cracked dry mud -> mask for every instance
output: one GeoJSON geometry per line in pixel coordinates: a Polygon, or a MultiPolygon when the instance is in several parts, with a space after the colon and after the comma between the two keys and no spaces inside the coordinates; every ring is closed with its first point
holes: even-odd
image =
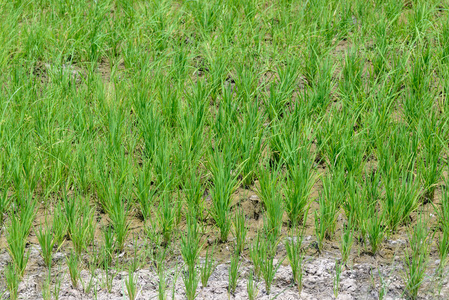
{"type": "MultiPolygon", "coordinates": [[[[334,295],[335,263],[339,253],[325,252],[320,255],[306,256],[304,265],[303,288],[300,294],[292,281],[292,274],[286,258],[277,272],[269,296],[266,292],[263,280],[256,281],[259,290],[257,299],[356,299],[379,299],[379,293],[384,293],[384,299],[405,299],[403,278],[405,270],[402,257],[394,257],[390,263],[384,264],[377,259],[368,256],[362,260],[342,269],[337,298],[334,295]]],[[[59,252],[54,254],[53,260],[56,266],[52,271],[52,290],[55,283],[55,277],[61,281],[59,296],[60,300],[91,299],[127,299],[125,281],[128,276],[128,272],[124,271],[113,274],[112,289],[108,292],[105,286],[105,274],[103,270],[97,269],[93,278],[88,270],[81,270],[81,281],[77,289],[72,286],[68,272],[64,263],[66,254],[59,252]],[[94,288],[87,294],[83,288],[91,281],[94,288]]],[[[243,256],[238,283],[234,296],[228,294],[228,275],[229,261],[218,265],[210,278],[207,286],[203,288],[199,282],[197,299],[248,299],[247,292],[247,278],[252,267],[250,261],[243,256]]],[[[42,287],[47,275],[47,271],[40,256],[38,245],[30,245],[30,259],[24,279],[19,286],[19,299],[42,299],[42,287]]],[[[425,281],[420,291],[420,299],[446,299],[449,295],[449,286],[447,276],[438,279],[435,273],[439,260],[429,260],[425,281]]],[[[137,279],[138,299],[157,299],[159,278],[156,271],[152,267],[136,270],[135,275],[137,279]]],[[[181,258],[178,258],[179,263],[175,263],[176,267],[166,271],[167,299],[185,299],[184,285],[180,274],[181,258]]],[[[10,259],[7,252],[3,251],[0,257],[0,270],[2,271],[10,259]]],[[[401,248],[406,241],[400,240],[391,240],[387,243],[401,248]]],[[[5,292],[4,297],[8,298],[9,293],[5,292]]]]}

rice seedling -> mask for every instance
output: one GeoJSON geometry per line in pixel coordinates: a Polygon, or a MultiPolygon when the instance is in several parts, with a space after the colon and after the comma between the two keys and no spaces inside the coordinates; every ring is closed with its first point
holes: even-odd
{"type": "Polygon", "coordinates": [[[418,222],[410,232],[409,235],[410,249],[406,249],[405,262],[407,268],[405,272],[406,296],[415,299],[418,297],[418,292],[423,282],[428,261],[429,252],[428,251],[432,237],[430,234],[425,222],[420,216],[418,222]]]}
{"type": "Polygon", "coordinates": [[[66,259],[67,264],[70,277],[73,288],[77,288],[79,279],[80,279],[79,259],[78,255],[74,252],[72,251],[68,257],[66,259]]]}
{"type": "Polygon", "coordinates": [[[353,231],[352,227],[350,223],[346,224],[344,224],[343,228],[343,232],[341,238],[340,250],[341,256],[341,263],[347,265],[348,261],[352,248],[354,242],[353,231]]]}
{"type": "Polygon", "coordinates": [[[208,283],[210,277],[215,269],[215,261],[213,257],[214,252],[213,248],[209,253],[209,249],[208,248],[205,258],[204,263],[200,268],[200,275],[202,287],[206,287],[208,283]]]}
{"type": "Polygon", "coordinates": [[[235,242],[235,252],[240,253],[242,253],[245,247],[246,237],[247,233],[247,229],[245,225],[246,216],[242,210],[239,210],[241,211],[235,213],[234,218],[233,226],[234,230],[235,242]]]}
{"type": "Polygon", "coordinates": [[[447,187],[446,185],[442,192],[441,206],[437,210],[438,221],[441,232],[438,239],[437,244],[437,248],[439,252],[440,260],[440,265],[439,267],[442,271],[447,262],[449,253],[449,226],[448,222],[449,214],[449,200],[447,187]]]}
{"type": "Polygon", "coordinates": [[[280,191],[280,170],[271,170],[261,168],[259,172],[259,176],[260,189],[258,192],[263,202],[266,214],[266,222],[264,222],[269,233],[273,238],[273,240],[277,240],[280,236],[282,223],[282,216],[284,212],[283,202],[280,191]]]}
{"type": "Polygon", "coordinates": [[[338,193],[342,191],[337,189],[342,188],[335,184],[331,185],[330,178],[324,178],[323,185],[323,191],[319,198],[319,210],[315,212],[315,232],[319,251],[321,251],[323,247],[324,240],[329,239],[334,235],[336,227],[337,212],[338,212],[342,199],[338,193]]]}
{"type": "Polygon", "coordinates": [[[8,251],[11,257],[14,266],[18,276],[22,278],[24,274],[26,266],[28,262],[29,256],[29,252],[30,251],[26,252],[26,245],[28,236],[30,231],[31,223],[34,218],[34,205],[29,208],[24,207],[19,216],[13,213],[10,217],[10,223],[7,228],[7,234],[6,238],[8,245],[8,251]]]}
{"type": "Polygon", "coordinates": [[[65,204],[66,219],[67,219],[69,237],[73,243],[76,252],[79,256],[82,251],[86,250],[89,245],[93,243],[94,239],[95,228],[94,215],[94,209],[90,207],[89,203],[87,201],[80,198],[72,198],[70,199],[66,199],[65,204]]]}
{"type": "Polygon", "coordinates": [[[240,256],[239,252],[234,252],[231,257],[231,258],[228,277],[229,279],[229,288],[228,292],[232,295],[234,295],[237,286],[237,282],[239,278],[239,269],[241,264],[240,261],[240,256]]]}
{"type": "Polygon", "coordinates": [[[291,223],[291,227],[294,228],[303,222],[307,215],[310,207],[311,202],[310,195],[312,187],[315,181],[315,177],[311,169],[312,165],[312,161],[310,158],[308,146],[298,150],[300,153],[299,158],[294,160],[295,161],[289,169],[286,185],[286,196],[284,201],[287,214],[291,223]]]}
{"type": "Polygon", "coordinates": [[[129,275],[128,273],[128,278],[129,279],[125,280],[125,284],[127,293],[129,299],[132,300],[136,299],[137,295],[136,275],[130,270],[129,275]]]}
{"type": "Polygon", "coordinates": [[[386,222],[391,230],[395,231],[399,225],[406,223],[409,216],[418,206],[418,203],[420,192],[419,184],[412,174],[407,171],[399,171],[402,173],[396,174],[392,174],[392,176],[384,176],[385,180],[384,184],[385,190],[385,198],[383,202],[383,208],[386,214],[386,222]]]}
{"type": "Polygon", "coordinates": [[[197,292],[196,292],[199,281],[198,275],[196,267],[198,261],[199,255],[201,248],[198,229],[197,224],[195,219],[191,218],[188,222],[186,236],[182,236],[181,249],[181,253],[185,262],[186,266],[186,270],[184,272],[183,279],[185,287],[187,299],[192,300],[196,298],[197,292]]]}
{"type": "Polygon", "coordinates": [[[172,194],[171,196],[168,192],[163,192],[160,199],[158,209],[159,210],[158,217],[158,221],[159,225],[163,238],[164,244],[168,244],[171,240],[175,226],[176,221],[175,218],[175,208],[173,204],[172,194]]]}
{"type": "Polygon", "coordinates": [[[287,253],[287,257],[289,261],[290,265],[292,269],[293,280],[297,287],[300,294],[303,286],[303,268],[304,254],[301,248],[302,246],[302,232],[298,232],[300,233],[295,235],[297,237],[293,236],[289,237],[286,241],[285,246],[287,253]]]}
{"type": "Polygon", "coordinates": [[[18,288],[20,280],[20,277],[15,267],[11,264],[7,264],[6,268],[5,269],[5,277],[7,288],[9,292],[9,298],[13,300],[18,299],[18,288]]]}
{"type": "Polygon", "coordinates": [[[248,299],[253,300],[258,296],[259,290],[257,286],[257,283],[255,283],[254,276],[254,271],[251,271],[248,278],[247,285],[247,289],[248,299]]]}
{"type": "Polygon", "coordinates": [[[35,229],[35,233],[39,243],[42,257],[47,268],[50,269],[52,261],[52,252],[55,244],[55,240],[53,236],[53,234],[47,222],[46,221],[45,227],[41,227],[37,229],[35,229]]]}
{"type": "Polygon", "coordinates": [[[270,294],[272,284],[275,276],[278,270],[282,263],[283,259],[281,259],[276,263],[274,260],[275,253],[273,253],[272,249],[268,249],[274,246],[272,245],[267,245],[271,242],[264,241],[262,245],[265,251],[269,251],[268,252],[266,259],[262,262],[261,269],[261,276],[263,279],[265,283],[265,289],[267,294],[270,294]]]}
{"type": "Polygon", "coordinates": [[[333,287],[334,297],[337,299],[340,288],[340,284],[342,268],[342,264],[340,261],[336,261],[335,266],[335,275],[333,279],[333,287]]]}
{"type": "Polygon", "coordinates": [[[231,196],[237,185],[237,181],[238,169],[233,169],[234,166],[232,162],[234,161],[230,150],[227,146],[221,154],[217,152],[212,153],[212,157],[211,170],[213,178],[213,185],[211,188],[212,207],[210,212],[215,221],[216,224],[220,231],[220,240],[224,242],[227,241],[231,226],[229,214],[230,214],[231,196]]]}

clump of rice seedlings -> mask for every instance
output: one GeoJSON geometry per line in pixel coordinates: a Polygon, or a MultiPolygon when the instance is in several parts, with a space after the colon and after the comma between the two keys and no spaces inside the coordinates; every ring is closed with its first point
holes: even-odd
{"type": "Polygon", "coordinates": [[[312,163],[311,156],[309,152],[309,147],[302,147],[296,151],[300,152],[298,159],[294,159],[294,163],[288,168],[288,173],[286,183],[285,195],[284,203],[285,209],[290,221],[291,227],[294,228],[303,222],[309,210],[311,201],[310,196],[311,190],[315,182],[315,177],[312,170],[312,163]]]}
{"type": "Polygon", "coordinates": [[[382,178],[385,189],[385,196],[382,205],[385,212],[386,222],[390,229],[394,232],[398,227],[398,226],[407,222],[407,219],[410,215],[418,206],[420,191],[419,183],[413,175],[405,169],[398,174],[388,174],[382,178]]]}
{"type": "Polygon", "coordinates": [[[350,223],[343,225],[343,232],[341,236],[340,250],[341,256],[341,263],[345,264],[346,265],[348,261],[352,247],[354,243],[354,234],[352,226],[350,223]]]}
{"type": "Polygon", "coordinates": [[[35,210],[36,202],[30,199],[27,205],[22,206],[20,213],[17,216],[16,213],[12,213],[10,217],[10,222],[7,227],[7,233],[6,238],[8,246],[8,251],[11,257],[14,268],[20,278],[22,278],[24,274],[26,266],[28,262],[29,256],[29,252],[25,253],[27,240],[35,214],[35,210]]]}
{"type": "Polygon", "coordinates": [[[342,262],[341,262],[337,260],[335,263],[335,275],[333,279],[333,287],[334,297],[337,298],[339,293],[340,288],[340,284],[342,268],[342,262]]]}
{"type": "Polygon", "coordinates": [[[265,145],[262,141],[265,131],[262,125],[261,126],[262,121],[259,110],[259,102],[256,100],[246,104],[243,109],[244,111],[241,122],[234,123],[238,129],[234,131],[236,135],[232,138],[237,141],[235,146],[239,154],[239,161],[242,165],[241,175],[243,186],[247,187],[253,184],[256,176],[256,170],[265,145]]]}
{"type": "Polygon", "coordinates": [[[210,252],[208,248],[202,267],[201,265],[200,268],[200,274],[202,287],[206,287],[209,279],[215,269],[214,250],[213,248],[210,252]]]}
{"type": "Polygon", "coordinates": [[[259,178],[260,188],[258,192],[263,202],[265,211],[265,224],[269,235],[272,236],[273,240],[278,240],[281,234],[282,218],[284,211],[282,195],[280,191],[281,184],[280,179],[281,174],[279,169],[271,170],[261,168],[259,172],[259,178]]]}
{"type": "Polygon", "coordinates": [[[242,253],[245,247],[247,231],[245,224],[246,217],[243,211],[241,209],[240,211],[235,213],[234,218],[233,226],[234,230],[235,244],[235,252],[240,253],[242,253]]]}
{"type": "Polygon", "coordinates": [[[55,245],[59,247],[61,246],[68,232],[68,225],[66,215],[64,210],[63,207],[64,204],[60,202],[57,202],[54,208],[53,215],[53,226],[52,226],[55,245]]]}
{"type": "Polygon", "coordinates": [[[5,213],[8,212],[9,209],[11,204],[11,200],[9,196],[8,198],[8,191],[9,190],[5,189],[0,193],[0,225],[3,225],[4,221],[5,213]]]}
{"type": "Polygon", "coordinates": [[[264,249],[262,246],[261,240],[262,238],[260,233],[259,232],[253,241],[253,242],[250,248],[250,257],[254,267],[253,273],[256,278],[260,278],[261,273],[261,269],[263,261],[266,257],[266,253],[263,253],[264,249]]]}
{"type": "Polygon", "coordinates": [[[371,253],[375,256],[378,252],[382,242],[384,239],[386,232],[386,227],[384,224],[384,212],[379,212],[374,208],[369,208],[368,213],[367,219],[365,221],[365,227],[367,235],[368,240],[371,248],[371,253]]]}
{"type": "Polygon", "coordinates": [[[40,247],[42,257],[47,268],[50,269],[52,260],[52,254],[53,248],[55,244],[55,240],[53,236],[53,234],[50,227],[46,221],[44,227],[39,227],[41,228],[35,229],[35,234],[38,240],[40,247]]]}
{"type": "Polygon", "coordinates": [[[432,201],[433,199],[435,190],[440,180],[442,173],[442,167],[440,163],[440,158],[443,146],[441,138],[441,128],[443,127],[440,120],[434,111],[430,116],[422,120],[419,124],[420,139],[422,143],[422,148],[420,158],[417,165],[418,173],[423,183],[424,195],[427,201],[432,201]]]}
{"type": "Polygon", "coordinates": [[[441,232],[437,244],[438,249],[441,263],[440,264],[440,268],[442,271],[447,262],[449,253],[449,192],[446,183],[446,185],[442,191],[441,205],[437,211],[438,213],[438,221],[441,232]]]}
{"type": "Polygon", "coordinates": [[[331,180],[328,176],[323,179],[323,190],[319,197],[319,207],[318,211],[315,211],[315,232],[317,240],[318,250],[321,251],[323,247],[324,240],[329,239],[334,235],[336,227],[338,212],[340,208],[342,198],[340,196],[342,192],[341,189],[342,187],[338,185],[337,181],[331,182],[331,180]]]}
{"type": "Polygon", "coordinates": [[[248,299],[251,300],[255,300],[258,295],[259,290],[257,286],[257,283],[255,283],[254,275],[254,271],[252,270],[249,275],[249,277],[247,283],[247,289],[248,299]]]}
{"type": "Polygon", "coordinates": [[[105,206],[105,210],[111,220],[114,230],[116,246],[118,251],[123,251],[125,242],[128,236],[129,232],[129,224],[128,215],[130,206],[126,199],[126,195],[124,190],[123,190],[126,184],[125,178],[117,179],[110,177],[106,185],[107,189],[107,199],[104,200],[105,206]]]}
{"type": "Polygon", "coordinates": [[[417,299],[419,290],[424,280],[426,268],[427,268],[430,246],[432,237],[429,230],[426,226],[426,222],[419,216],[418,222],[410,232],[409,235],[409,241],[410,249],[407,248],[405,252],[405,263],[407,268],[405,272],[405,290],[408,297],[412,299],[417,299]]]}
{"type": "Polygon", "coordinates": [[[262,257],[260,269],[261,276],[265,283],[265,289],[267,294],[270,294],[273,281],[278,269],[282,263],[283,259],[278,260],[277,264],[274,260],[276,252],[277,242],[273,241],[269,236],[267,239],[265,238],[260,239],[260,249],[262,253],[266,253],[262,257]]]}
{"type": "Polygon", "coordinates": [[[302,246],[302,241],[303,235],[302,237],[303,232],[297,232],[296,236],[292,236],[287,238],[285,243],[285,247],[287,252],[287,257],[289,261],[290,265],[292,269],[293,280],[297,287],[300,294],[303,286],[303,268],[304,254],[301,248],[302,246]]]}
{"type": "Polygon", "coordinates": [[[78,255],[74,252],[72,251],[66,260],[68,267],[68,269],[72,285],[75,288],[77,288],[79,279],[80,278],[79,259],[78,255]]]}
{"type": "Polygon", "coordinates": [[[200,240],[200,236],[198,231],[198,227],[196,219],[189,218],[188,222],[186,235],[182,236],[181,243],[181,253],[183,258],[186,265],[186,269],[184,271],[183,278],[186,294],[187,300],[192,300],[196,298],[197,292],[196,292],[199,281],[199,278],[196,267],[198,261],[199,255],[201,249],[200,240]]]}
{"type": "Polygon", "coordinates": [[[20,278],[19,274],[18,274],[15,266],[11,264],[7,264],[5,268],[5,275],[6,285],[9,292],[9,299],[14,300],[18,299],[18,287],[20,282],[20,278]]]}
{"type": "Polygon", "coordinates": [[[136,280],[137,280],[136,276],[132,270],[130,270],[128,274],[128,277],[126,281],[125,279],[125,283],[127,294],[129,299],[132,300],[136,299],[137,295],[137,285],[136,280]]]}
{"type": "Polygon", "coordinates": [[[278,68],[277,72],[279,76],[279,82],[271,82],[269,95],[265,101],[265,107],[269,120],[272,121],[282,118],[284,114],[284,110],[287,105],[291,100],[292,94],[295,88],[296,80],[298,76],[299,64],[299,59],[291,59],[284,68],[278,68]]]}
{"type": "Polygon", "coordinates": [[[160,197],[159,201],[158,212],[158,219],[159,227],[161,231],[163,239],[164,244],[169,244],[171,240],[173,233],[175,229],[176,221],[176,208],[173,204],[173,197],[168,191],[164,191],[160,197]]]}
{"type": "Polygon", "coordinates": [[[237,286],[237,282],[239,278],[239,269],[241,264],[240,261],[240,253],[235,251],[232,255],[231,258],[228,277],[229,281],[229,290],[228,290],[231,295],[234,295],[237,286]]]}
{"type": "Polygon", "coordinates": [[[139,171],[138,173],[136,186],[137,188],[136,194],[142,216],[144,220],[149,220],[151,216],[152,211],[156,196],[157,189],[152,184],[152,172],[150,164],[145,164],[139,171]]]}
{"type": "Polygon", "coordinates": [[[114,254],[115,248],[115,243],[113,230],[111,226],[107,226],[103,231],[103,244],[101,247],[101,251],[102,265],[105,269],[111,266],[114,254]]]}
{"type": "Polygon", "coordinates": [[[83,250],[87,250],[87,247],[93,243],[94,239],[95,226],[94,217],[94,208],[91,208],[89,204],[87,199],[83,199],[80,197],[73,197],[69,198],[65,198],[65,208],[66,218],[68,226],[68,233],[71,240],[73,242],[74,248],[77,254],[80,255],[83,250]]]}
{"type": "Polygon", "coordinates": [[[230,215],[231,195],[237,186],[237,180],[238,170],[234,169],[233,156],[229,147],[225,147],[222,153],[215,151],[212,155],[211,169],[213,180],[213,185],[211,188],[211,195],[212,201],[211,214],[216,224],[220,231],[220,240],[224,242],[227,241],[231,226],[230,215]]]}
{"type": "Polygon", "coordinates": [[[200,176],[195,172],[197,171],[192,168],[186,180],[183,184],[183,190],[187,207],[187,215],[192,216],[198,220],[203,220],[204,216],[205,205],[204,201],[205,187],[201,183],[200,176]]]}

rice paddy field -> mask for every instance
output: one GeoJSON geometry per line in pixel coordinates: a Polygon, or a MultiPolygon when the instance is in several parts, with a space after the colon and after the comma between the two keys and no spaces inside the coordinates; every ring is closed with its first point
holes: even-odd
{"type": "Polygon", "coordinates": [[[1,0],[0,11],[0,297],[8,299],[448,299],[449,209],[448,168],[449,138],[449,2],[433,0],[147,0],[1,0]]]}

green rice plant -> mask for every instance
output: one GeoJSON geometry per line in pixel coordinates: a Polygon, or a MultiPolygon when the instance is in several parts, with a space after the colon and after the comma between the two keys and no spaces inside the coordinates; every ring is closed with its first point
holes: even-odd
{"type": "MultiPolygon", "coordinates": [[[[124,248],[124,244],[128,236],[129,232],[129,221],[128,219],[129,205],[125,199],[126,196],[122,193],[122,189],[126,182],[117,181],[110,177],[107,187],[108,191],[107,198],[105,201],[105,209],[109,216],[111,220],[114,229],[115,239],[117,250],[121,252],[124,248]]],[[[123,177],[121,180],[125,180],[123,177]]]]}
{"type": "Polygon", "coordinates": [[[53,233],[46,220],[44,227],[36,228],[35,230],[35,234],[38,240],[41,249],[40,249],[43,260],[48,269],[50,269],[52,261],[52,252],[55,244],[55,240],[53,236],[53,233]]]}
{"type": "Polygon", "coordinates": [[[101,248],[101,251],[102,265],[105,269],[111,266],[113,258],[115,247],[115,243],[113,230],[111,226],[107,226],[103,231],[103,244],[101,248]]]}
{"type": "Polygon", "coordinates": [[[344,107],[348,111],[350,111],[357,116],[362,107],[364,100],[364,89],[362,75],[363,75],[364,57],[359,52],[357,48],[354,47],[345,53],[344,61],[344,65],[341,74],[341,78],[339,84],[340,89],[339,91],[342,98],[344,107]]]}
{"type": "Polygon", "coordinates": [[[257,99],[246,104],[243,108],[242,118],[241,122],[235,122],[233,126],[237,127],[233,138],[236,142],[235,146],[238,151],[238,161],[242,166],[241,174],[243,186],[247,187],[253,184],[256,176],[255,171],[254,171],[257,167],[265,145],[263,142],[263,138],[265,131],[262,125],[262,118],[260,113],[258,100],[257,99]]]}
{"type": "Polygon", "coordinates": [[[165,300],[166,298],[166,291],[167,285],[166,283],[165,272],[162,266],[158,271],[158,276],[159,280],[158,285],[158,299],[161,300],[165,300]]]}
{"type": "Polygon", "coordinates": [[[72,285],[75,288],[77,288],[79,279],[80,278],[79,259],[78,255],[74,252],[72,251],[66,260],[68,267],[68,269],[72,285]]]}
{"type": "Polygon", "coordinates": [[[83,250],[87,250],[87,247],[93,243],[94,239],[95,228],[94,215],[94,208],[91,208],[87,200],[79,197],[74,197],[69,200],[66,200],[66,215],[68,227],[69,236],[72,242],[73,242],[74,248],[77,254],[80,255],[83,250]]]}
{"type": "Polygon", "coordinates": [[[137,199],[139,204],[143,219],[145,220],[149,220],[151,216],[152,211],[157,190],[157,188],[153,187],[151,183],[152,175],[150,164],[145,164],[139,171],[137,178],[137,185],[136,183],[137,189],[136,193],[137,199]]]}
{"type": "Polygon", "coordinates": [[[239,278],[239,269],[241,264],[240,261],[240,256],[239,252],[234,252],[231,257],[230,265],[229,270],[229,290],[228,290],[231,295],[234,295],[237,286],[237,282],[239,278]]]}
{"type": "Polygon", "coordinates": [[[340,283],[342,267],[342,263],[340,261],[336,261],[335,266],[335,275],[333,279],[333,287],[334,297],[337,299],[340,288],[340,283]]]}
{"type": "Polygon", "coordinates": [[[319,200],[319,210],[315,211],[315,232],[317,240],[318,249],[321,251],[323,246],[324,240],[329,239],[334,235],[336,227],[337,216],[339,209],[341,199],[338,193],[342,191],[337,190],[338,186],[331,182],[331,180],[328,176],[323,179],[323,190],[320,195],[319,200]]]}
{"type": "Polygon", "coordinates": [[[209,279],[215,269],[216,263],[215,265],[214,253],[214,249],[213,247],[209,254],[209,249],[207,250],[205,258],[204,263],[200,268],[200,275],[202,287],[206,287],[209,279]]]}
{"type": "Polygon", "coordinates": [[[395,231],[399,225],[407,222],[407,219],[413,211],[415,211],[418,206],[420,191],[419,183],[413,175],[407,171],[400,171],[400,174],[396,175],[387,175],[383,177],[383,184],[385,188],[385,197],[382,204],[383,209],[385,212],[386,223],[391,230],[395,231]]]}
{"type": "Polygon", "coordinates": [[[51,296],[50,283],[51,285],[51,276],[50,272],[49,272],[45,279],[43,283],[42,290],[42,298],[45,300],[50,300],[52,299],[51,296]]]}
{"type": "Polygon", "coordinates": [[[269,120],[271,121],[282,118],[284,114],[284,110],[287,105],[291,100],[292,94],[295,88],[297,78],[298,78],[299,63],[299,59],[290,59],[284,68],[278,67],[277,73],[279,77],[279,82],[271,82],[269,95],[265,101],[265,107],[269,120]]]}
{"type": "Polygon", "coordinates": [[[435,208],[437,212],[438,220],[439,225],[441,232],[439,239],[437,243],[437,250],[438,248],[441,263],[440,264],[440,268],[443,269],[447,262],[449,253],[449,197],[449,193],[447,187],[447,183],[442,190],[441,206],[439,208],[435,208]]]}
{"type": "Polygon", "coordinates": [[[55,205],[53,213],[53,227],[52,225],[53,231],[54,242],[59,248],[62,244],[67,234],[68,230],[68,226],[66,217],[65,212],[63,208],[63,204],[61,202],[57,202],[55,205]]]}
{"type": "Polygon", "coordinates": [[[407,296],[411,299],[417,299],[419,290],[424,280],[427,266],[430,246],[432,237],[426,225],[426,221],[419,217],[418,222],[409,233],[409,239],[410,249],[406,248],[405,255],[405,263],[406,267],[405,276],[405,289],[407,296]]]}
{"type": "Polygon", "coordinates": [[[293,279],[294,282],[297,286],[299,294],[301,293],[303,285],[303,268],[304,254],[301,248],[302,246],[302,241],[303,235],[302,237],[303,232],[297,233],[295,238],[293,235],[286,240],[285,246],[287,253],[287,257],[289,261],[290,265],[292,269],[293,279]]]}
{"type": "Polygon", "coordinates": [[[260,232],[258,232],[251,246],[250,251],[250,257],[254,267],[254,274],[256,278],[260,278],[261,276],[261,271],[262,265],[267,256],[267,252],[265,252],[264,241],[262,236],[260,232]]]}
{"type": "Polygon", "coordinates": [[[6,285],[9,292],[9,299],[14,300],[18,299],[18,288],[20,281],[20,277],[15,266],[12,264],[7,264],[5,268],[5,275],[6,285]]]}
{"type": "MultiPolygon", "coordinates": [[[[359,232],[361,240],[364,240],[366,236],[366,229],[364,226],[365,216],[368,209],[369,204],[367,200],[366,189],[364,189],[355,181],[354,175],[350,175],[347,179],[348,187],[347,186],[348,195],[346,200],[343,205],[346,215],[348,219],[348,225],[351,225],[350,231],[356,230],[359,232]]],[[[350,233],[346,232],[352,236],[354,232],[350,233]]],[[[346,238],[351,237],[347,235],[346,238]]],[[[345,264],[346,262],[344,259],[343,261],[345,264]]]]}
{"type": "Polygon", "coordinates": [[[28,262],[29,256],[29,251],[25,254],[27,239],[29,234],[32,221],[34,218],[34,206],[29,207],[31,208],[22,207],[22,212],[21,210],[19,217],[14,213],[11,214],[10,219],[10,223],[7,227],[7,234],[6,238],[8,245],[8,251],[11,257],[15,270],[20,278],[22,278],[24,274],[26,266],[28,262]]]}
{"type": "Polygon", "coordinates": [[[7,213],[9,209],[11,204],[11,200],[9,196],[8,198],[8,191],[9,190],[5,189],[0,193],[0,225],[3,225],[5,213],[7,213]]]}
{"type": "Polygon", "coordinates": [[[367,236],[371,249],[371,253],[375,256],[378,252],[382,242],[384,239],[386,232],[386,227],[384,224],[384,212],[378,212],[375,207],[370,207],[368,211],[368,215],[364,225],[366,230],[367,236]]]}
{"type": "Polygon", "coordinates": [[[199,280],[197,272],[196,267],[201,249],[200,240],[200,234],[199,236],[197,221],[191,217],[188,221],[186,236],[182,236],[181,243],[181,253],[187,267],[184,273],[183,279],[185,287],[187,299],[192,300],[196,298],[197,294],[196,290],[199,282],[199,280]]]}
{"type": "Polygon", "coordinates": [[[159,226],[162,233],[164,243],[167,244],[170,242],[175,228],[175,207],[173,204],[172,194],[171,196],[168,192],[163,192],[160,198],[158,209],[159,211],[158,216],[158,220],[159,226]]]}
{"type": "Polygon", "coordinates": [[[252,270],[249,275],[249,277],[247,283],[247,289],[248,299],[250,300],[254,300],[257,298],[259,290],[256,283],[254,281],[254,271],[252,270]]]}
{"type": "Polygon", "coordinates": [[[234,230],[235,244],[235,249],[234,249],[236,253],[242,253],[245,247],[247,231],[248,231],[245,225],[246,216],[242,210],[239,210],[241,211],[235,213],[234,218],[233,226],[234,230]]]}
{"type": "Polygon", "coordinates": [[[129,299],[132,300],[136,299],[137,295],[137,289],[136,280],[137,280],[136,276],[132,270],[130,270],[128,275],[128,279],[126,281],[125,279],[125,283],[127,294],[129,299]]]}
{"type": "Polygon", "coordinates": [[[205,192],[205,187],[201,183],[201,179],[197,172],[192,168],[189,175],[186,180],[183,184],[183,190],[185,197],[187,205],[188,215],[194,217],[199,220],[203,220],[205,216],[204,210],[205,210],[204,196],[205,192]]]}
{"type": "Polygon", "coordinates": [[[281,232],[282,221],[282,217],[284,212],[283,204],[283,200],[280,191],[281,184],[280,181],[280,169],[271,170],[260,168],[258,174],[259,181],[260,185],[258,192],[263,202],[266,215],[266,227],[268,231],[269,235],[273,236],[273,240],[277,240],[280,236],[281,232]]]}
{"type": "Polygon", "coordinates": [[[311,203],[310,194],[316,178],[312,170],[312,161],[310,158],[308,146],[297,150],[300,152],[299,159],[295,160],[298,163],[293,164],[288,170],[285,192],[284,206],[292,228],[293,228],[302,223],[303,223],[304,219],[308,212],[311,203]]]}
{"type": "Polygon", "coordinates": [[[354,241],[354,234],[352,226],[349,221],[348,224],[344,224],[343,227],[343,232],[341,236],[340,252],[341,254],[341,263],[345,264],[346,265],[347,264],[354,241]]]}
{"type": "Polygon", "coordinates": [[[216,224],[220,230],[220,240],[224,242],[227,241],[231,226],[230,216],[231,195],[237,186],[237,177],[239,173],[239,169],[235,168],[232,163],[234,160],[232,154],[227,146],[223,151],[223,153],[214,152],[212,155],[212,161],[210,166],[213,179],[213,185],[211,188],[211,195],[212,201],[211,214],[216,224]]]}
{"type": "Polygon", "coordinates": [[[272,242],[262,239],[261,245],[262,251],[266,251],[266,258],[262,262],[260,271],[263,279],[265,283],[265,289],[267,294],[270,294],[272,284],[277,271],[281,265],[284,259],[280,259],[275,265],[274,259],[275,255],[275,251],[272,250],[275,249],[275,245],[272,245],[272,242]]]}
{"type": "Polygon", "coordinates": [[[418,124],[420,139],[422,143],[422,149],[420,157],[417,164],[417,171],[420,176],[424,186],[425,198],[429,201],[433,200],[435,190],[440,180],[442,173],[442,168],[440,162],[440,158],[443,146],[441,140],[441,130],[445,125],[436,114],[433,110],[429,117],[425,118],[418,124]]]}

